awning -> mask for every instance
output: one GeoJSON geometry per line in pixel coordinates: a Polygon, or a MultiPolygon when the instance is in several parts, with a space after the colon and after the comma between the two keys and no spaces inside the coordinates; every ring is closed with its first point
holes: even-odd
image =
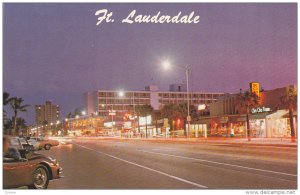
{"type": "Polygon", "coordinates": [[[288,114],[288,110],[277,110],[277,111],[267,116],[268,119],[273,119],[284,118],[284,115],[288,114]]]}
{"type": "MultiPolygon", "coordinates": [[[[286,114],[281,117],[285,118],[289,118],[289,113],[288,110],[286,114]]],[[[294,117],[297,117],[297,111],[294,111],[293,114],[294,117]]]]}

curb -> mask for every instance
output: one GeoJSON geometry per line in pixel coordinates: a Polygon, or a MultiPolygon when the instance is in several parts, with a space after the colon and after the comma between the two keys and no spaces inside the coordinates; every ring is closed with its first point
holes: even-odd
{"type": "MultiPolygon", "coordinates": [[[[169,142],[167,143],[172,143],[189,144],[220,144],[220,145],[224,144],[240,146],[261,146],[286,147],[297,148],[297,144],[283,144],[265,143],[252,143],[244,142],[240,143],[221,141],[216,141],[198,140],[200,141],[194,140],[189,141],[187,140],[148,140],[144,139],[138,140],[140,139],[133,139],[136,141],[150,141],[160,143],[169,142]]],[[[129,140],[131,139],[126,139],[129,140]]]]}

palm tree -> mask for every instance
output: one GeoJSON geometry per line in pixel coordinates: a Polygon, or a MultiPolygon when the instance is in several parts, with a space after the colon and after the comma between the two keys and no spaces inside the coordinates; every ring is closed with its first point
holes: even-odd
{"type": "Polygon", "coordinates": [[[280,97],[281,104],[285,107],[284,108],[289,110],[289,116],[291,132],[291,142],[295,142],[295,129],[294,125],[293,114],[294,110],[296,110],[297,106],[297,90],[293,87],[289,87],[286,94],[280,97]]]}
{"type": "Polygon", "coordinates": [[[9,93],[5,92],[3,92],[3,106],[4,106],[8,105],[12,98],[11,98],[9,93]]]}
{"type": "Polygon", "coordinates": [[[9,130],[13,128],[10,128],[10,119],[8,119],[6,113],[7,115],[7,111],[4,108],[6,106],[10,103],[12,98],[11,98],[9,93],[5,92],[3,92],[3,119],[4,132],[9,134],[9,130]]]}
{"type": "Polygon", "coordinates": [[[241,91],[237,96],[236,100],[236,105],[239,110],[241,110],[240,114],[241,113],[246,113],[247,134],[248,141],[251,141],[251,131],[250,127],[249,116],[251,108],[256,107],[258,104],[259,106],[259,98],[256,93],[250,92],[251,91],[247,91],[243,93],[241,91]]]}
{"type": "Polygon", "coordinates": [[[4,110],[4,106],[8,105],[11,101],[12,99],[10,96],[10,94],[6,92],[3,92],[3,124],[7,118],[6,117],[6,113],[7,113],[5,109],[4,110]]]}
{"type": "MultiPolygon", "coordinates": [[[[139,117],[141,116],[145,117],[152,114],[153,110],[154,110],[152,106],[150,105],[139,105],[135,107],[135,109],[138,114],[138,120],[139,122],[139,117]]],[[[147,136],[147,117],[146,119],[146,138],[147,136]]],[[[138,125],[139,127],[139,124],[138,125]]]]}
{"type": "MultiPolygon", "coordinates": [[[[19,117],[15,120],[17,121],[16,124],[16,130],[18,136],[20,130],[23,130],[27,128],[26,122],[23,118],[19,117]]],[[[13,120],[11,121],[14,121],[14,117],[13,120]]]]}
{"type": "MultiPolygon", "coordinates": [[[[184,133],[187,137],[187,131],[185,127],[186,125],[186,117],[188,114],[187,103],[181,103],[179,104],[168,104],[163,107],[161,111],[164,118],[168,118],[171,121],[178,119],[183,120],[183,126],[185,130],[184,133]]],[[[194,105],[190,105],[190,111],[192,119],[196,119],[197,118],[197,114],[196,109],[194,105]]],[[[173,125],[172,130],[174,130],[175,129],[173,125]]]]}
{"type": "Polygon", "coordinates": [[[13,118],[13,130],[12,134],[15,135],[16,130],[17,126],[17,117],[19,112],[26,112],[27,110],[26,108],[30,106],[31,105],[22,105],[24,100],[21,98],[13,97],[10,102],[9,101],[11,107],[13,110],[14,115],[13,118]]]}

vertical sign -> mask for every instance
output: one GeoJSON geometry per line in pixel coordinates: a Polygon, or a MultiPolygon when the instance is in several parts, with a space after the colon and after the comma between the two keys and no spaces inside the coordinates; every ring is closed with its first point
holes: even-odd
{"type": "Polygon", "coordinates": [[[252,93],[255,93],[259,98],[260,92],[260,87],[258,82],[251,82],[250,85],[250,89],[252,93]]]}

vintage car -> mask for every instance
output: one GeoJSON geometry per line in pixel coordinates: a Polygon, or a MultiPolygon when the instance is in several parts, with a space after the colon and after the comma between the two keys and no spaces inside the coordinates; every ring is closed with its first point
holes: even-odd
{"type": "Polygon", "coordinates": [[[7,153],[3,153],[3,189],[16,188],[26,186],[31,189],[46,189],[48,186],[50,180],[58,179],[62,177],[62,169],[59,164],[56,160],[33,151],[33,146],[28,144],[22,144],[18,137],[6,137],[4,142],[8,142],[9,148],[7,153]]]}
{"type": "Polygon", "coordinates": [[[29,144],[33,146],[34,150],[41,150],[40,145],[40,143],[33,139],[30,139],[30,137],[19,137],[19,139],[22,145],[23,144],[29,144]]]}
{"type": "Polygon", "coordinates": [[[39,144],[39,149],[45,148],[43,149],[47,150],[51,150],[49,149],[53,146],[58,146],[59,144],[60,143],[56,140],[49,139],[42,137],[31,137],[29,140],[38,142],[39,144]]]}

